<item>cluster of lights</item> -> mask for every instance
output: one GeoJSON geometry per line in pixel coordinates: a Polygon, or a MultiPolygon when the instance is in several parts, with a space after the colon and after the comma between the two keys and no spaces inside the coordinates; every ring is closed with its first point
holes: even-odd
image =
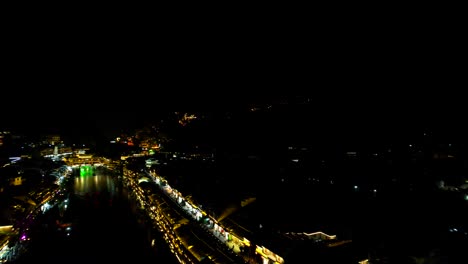
{"type": "MultiPolygon", "coordinates": [[[[165,234],[163,236],[171,251],[181,263],[195,263],[198,261],[191,250],[192,246],[184,244],[176,233],[177,226],[173,219],[166,216],[162,207],[163,203],[160,202],[152,196],[146,194],[139,184],[142,178],[139,172],[137,172],[126,169],[125,168],[123,178],[125,183],[133,193],[134,198],[136,199],[142,210],[144,210],[157,226],[159,231],[165,234]]],[[[170,187],[164,179],[152,173],[147,173],[152,179],[170,198],[174,200],[180,205],[182,197],[178,192],[170,187]]],[[[262,246],[257,245],[256,248],[255,253],[261,255],[264,261],[266,261],[272,257],[276,259],[275,263],[284,263],[284,259],[262,246]]],[[[207,213],[200,211],[200,209],[189,201],[184,200],[186,205],[183,209],[191,211],[187,209],[195,209],[196,213],[190,216],[195,220],[200,220],[201,216],[207,213]]],[[[221,240],[222,239],[216,236],[215,237],[221,240]]],[[[221,242],[227,242],[227,236],[226,240],[221,242]]]]}
{"type": "Polygon", "coordinates": [[[163,210],[160,203],[155,199],[152,199],[151,196],[147,196],[138,183],[138,174],[127,169],[124,173],[125,182],[128,186],[130,190],[132,190],[135,197],[141,207],[153,221],[156,225],[159,231],[164,234],[163,238],[168,245],[171,251],[181,264],[182,263],[193,264],[199,262],[184,245],[176,233],[174,228],[174,224],[171,218],[167,217],[163,210]]]}
{"type": "MultiPolygon", "coordinates": [[[[18,227],[11,230],[11,234],[10,238],[17,237],[16,243],[12,247],[11,244],[12,240],[8,239],[0,246],[0,263],[4,263],[9,261],[13,257],[11,252],[17,252],[14,254],[19,255],[18,253],[17,246],[21,251],[21,245],[24,245],[24,243],[28,243],[31,239],[28,235],[30,225],[35,222],[39,214],[44,214],[50,209],[54,207],[59,201],[57,197],[61,194],[60,190],[56,190],[51,192],[47,192],[42,195],[42,199],[34,209],[20,222],[18,227]]],[[[63,179],[71,172],[71,168],[67,166],[65,171],[59,171],[60,176],[59,179],[63,179]]],[[[66,198],[64,201],[64,207],[66,208],[69,201],[66,198]]],[[[64,182],[62,180],[58,183],[64,182]]]]}

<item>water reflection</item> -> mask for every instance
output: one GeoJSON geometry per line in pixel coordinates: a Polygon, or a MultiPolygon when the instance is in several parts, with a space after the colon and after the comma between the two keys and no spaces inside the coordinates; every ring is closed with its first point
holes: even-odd
{"type": "Polygon", "coordinates": [[[103,174],[98,171],[93,169],[87,173],[83,173],[80,169],[80,175],[75,178],[74,187],[74,194],[80,196],[84,196],[92,194],[107,193],[112,197],[117,195],[118,188],[115,183],[113,178],[107,174],[103,174]]]}

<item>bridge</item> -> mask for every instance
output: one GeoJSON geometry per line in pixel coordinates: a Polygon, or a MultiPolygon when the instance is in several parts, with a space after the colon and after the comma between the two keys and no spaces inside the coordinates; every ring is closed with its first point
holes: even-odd
{"type": "Polygon", "coordinates": [[[63,159],[66,163],[69,166],[74,167],[88,165],[92,165],[96,166],[101,165],[108,164],[111,162],[107,159],[102,157],[95,157],[92,155],[81,155],[77,154],[77,155],[71,157],[67,157],[63,159]]]}

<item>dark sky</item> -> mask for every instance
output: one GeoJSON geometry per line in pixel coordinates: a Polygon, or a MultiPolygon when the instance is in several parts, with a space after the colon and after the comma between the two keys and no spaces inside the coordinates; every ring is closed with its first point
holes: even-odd
{"type": "Polygon", "coordinates": [[[447,123],[452,124],[464,114],[464,97],[462,91],[466,85],[462,66],[465,48],[461,36],[437,23],[425,25],[419,23],[401,24],[384,23],[380,26],[369,23],[348,23],[309,28],[305,24],[300,27],[281,23],[231,24],[227,27],[215,26],[203,27],[187,24],[156,26],[124,22],[112,24],[109,20],[94,23],[78,20],[70,23],[43,22],[11,27],[11,32],[5,32],[2,59],[1,120],[0,127],[18,126],[26,130],[48,130],[63,127],[74,130],[78,125],[69,122],[71,116],[99,127],[117,128],[131,126],[139,122],[137,116],[152,117],[168,111],[199,109],[205,110],[222,109],[242,103],[278,96],[303,94],[315,99],[321,115],[330,115],[340,121],[349,121],[345,116],[353,116],[363,123],[368,120],[379,120],[383,116],[390,116],[404,124],[414,122],[440,124],[447,123]]]}
{"type": "MultiPolygon", "coordinates": [[[[161,119],[176,111],[199,112],[217,112],[246,105],[248,102],[255,101],[251,94],[242,95],[223,93],[210,93],[199,90],[188,93],[170,88],[163,87],[159,89],[154,87],[149,88],[129,85],[120,86],[112,90],[93,87],[85,87],[81,89],[59,90],[43,88],[35,90],[9,91],[6,97],[11,103],[1,105],[2,120],[0,124],[2,128],[8,128],[29,134],[54,132],[78,135],[85,134],[102,133],[106,135],[114,134],[124,131],[130,131],[135,128],[140,128],[144,125],[161,119]]],[[[114,80],[111,84],[117,84],[114,80]]]]}
{"type": "MultiPolygon", "coordinates": [[[[401,127],[417,125],[451,129],[464,128],[465,98],[462,90],[452,89],[462,84],[449,79],[437,78],[430,76],[433,72],[425,74],[420,73],[412,77],[396,77],[387,82],[385,78],[390,78],[392,74],[383,74],[381,78],[369,75],[367,79],[364,75],[351,71],[356,75],[340,73],[337,79],[349,76],[345,81],[338,81],[331,76],[324,77],[302,76],[298,79],[275,81],[271,79],[264,79],[263,85],[256,85],[262,77],[254,78],[239,77],[236,81],[245,81],[237,86],[219,76],[213,77],[220,81],[215,85],[202,86],[204,80],[210,81],[210,76],[198,76],[196,80],[178,85],[171,84],[166,78],[160,83],[148,75],[142,80],[134,82],[121,82],[117,79],[109,79],[106,85],[96,85],[93,81],[100,83],[106,78],[83,78],[89,81],[89,85],[77,86],[72,84],[67,87],[68,78],[61,76],[64,85],[46,85],[52,76],[43,77],[23,87],[14,84],[7,90],[2,90],[2,98],[4,102],[1,106],[2,120],[0,124],[4,127],[17,127],[26,132],[43,131],[64,131],[76,133],[86,132],[90,129],[97,129],[108,133],[138,126],[146,120],[156,120],[170,112],[179,111],[204,111],[215,112],[246,105],[250,102],[263,102],[271,99],[299,95],[309,96],[313,100],[316,111],[310,114],[311,125],[316,120],[313,116],[320,116],[321,120],[328,118],[334,119],[332,123],[342,122],[352,125],[368,127],[375,123],[390,123],[401,127]],[[326,82],[329,77],[331,83],[326,82]]],[[[289,72],[288,76],[294,75],[289,72]]]]}

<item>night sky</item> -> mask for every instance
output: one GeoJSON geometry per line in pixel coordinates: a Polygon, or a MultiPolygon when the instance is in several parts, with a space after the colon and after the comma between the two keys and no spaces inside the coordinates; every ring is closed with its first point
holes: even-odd
{"type": "Polygon", "coordinates": [[[159,27],[102,21],[96,24],[76,21],[66,27],[50,21],[45,24],[29,24],[20,30],[16,27],[9,32],[4,45],[1,99],[0,110],[1,118],[0,128],[18,128],[25,131],[64,131],[77,133],[86,132],[88,127],[108,132],[134,126],[174,111],[223,111],[231,107],[283,96],[306,95],[314,100],[315,112],[311,114],[311,123],[315,122],[313,116],[320,116],[321,120],[331,119],[336,123],[345,123],[363,130],[376,124],[389,123],[402,128],[415,126],[454,130],[463,128],[462,119],[465,112],[462,87],[466,84],[460,64],[461,36],[434,23],[424,28],[421,24],[399,25],[387,23],[379,27],[366,23],[329,25],[323,28],[291,27],[282,24],[230,25],[226,28],[175,24],[169,27],[168,22],[159,27]],[[69,115],[83,121],[70,122],[69,115]]]}
{"type": "MultiPolygon", "coordinates": [[[[375,125],[391,125],[400,129],[425,128],[433,128],[441,130],[464,130],[465,101],[462,91],[455,91],[455,82],[441,78],[432,81],[429,73],[421,74],[412,78],[395,78],[389,83],[384,82],[386,75],[381,78],[374,76],[354,76],[348,73],[349,78],[345,81],[328,84],[323,76],[318,79],[313,79],[303,75],[300,80],[288,81],[285,77],[281,81],[265,80],[263,85],[252,85],[247,82],[259,79],[238,77],[237,82],[242,80],[246,83],[233,85],[220,76],[217,85],[210,84],[203,89],[202,81],[210,76],[199,77],[193,83],[187,82],[182,85],[171,85],[166,81],[154,81],[149,77],[137,82],[121,82],[117,79],[110,79],[108,85],[92,85],[91,80],[99,81],[103,78],[91,78],[89,85],[67,87],[70,78],[62,77],[63,85],[52,84],[49,88],[45,84],[52,76],[44,77],[38,82],[37,89],[29,90],[13,85],[7,90],[3,91],[1,110],[3,128],[15,128],[29,132],[60,132],[87,133],[89,129],[97,129],[106,134],[117,132],[123,129],[137,127],[147,122],[165,117],[168,113],[178,111],[197,112],[195,111],[220,112],[246,106],[252,103],[269,102],[278,98],[289,98],[299,95],[311,98],[314,107],[309,116],[311,125],[317,124],[325,119],[330,131],[334,126],[342,128],[344,123],[354,130],[364,130],[375,125]]],[[[291,72],[285,74],[293,76],[291,72]]]]}

